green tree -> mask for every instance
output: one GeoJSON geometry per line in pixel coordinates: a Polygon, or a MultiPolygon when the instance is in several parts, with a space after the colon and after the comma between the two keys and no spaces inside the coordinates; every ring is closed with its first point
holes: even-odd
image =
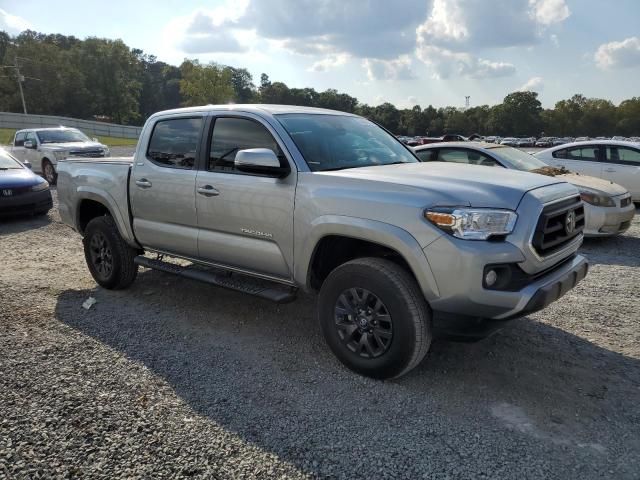
{"type": "Polygon", "coordinates": [[[210,63],[207,65],[202,65],[196,60],[185,60],[182,64],[180,68],[181,73],[180,88],[184,106],[190,106],[212,104],[223,104],[233,101],[234,97],[234,91],[231,72],[227,69],[215,63],[210,63]]]}

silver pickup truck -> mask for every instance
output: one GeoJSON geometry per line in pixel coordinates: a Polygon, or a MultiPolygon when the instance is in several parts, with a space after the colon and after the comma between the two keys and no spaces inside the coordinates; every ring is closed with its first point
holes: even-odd
{"type": "Polygon", "coordinates": [[[125,288],[135,280],[139,265],[282,302],[294,300],[298,290],[318,293],[319,322],[329,347],[346,366],[362,374],[378,378],[398,377],[421,362],[431,343],[434,327],[481,336],[511,319],[542,309],[574,287],[587,274],[587,261],[576,253],[583,239],[584,211],[576,188],[556,178],[488,167],[420,163],[411,151],[381,127],[358,116],[329,110],[273,105],[225,105],[172,110],[152,115],[143,129],[134,158],[71,159],[58,163],[60,217],[82,235],[88,268],[99,285],[112,289],[125,288]]]}

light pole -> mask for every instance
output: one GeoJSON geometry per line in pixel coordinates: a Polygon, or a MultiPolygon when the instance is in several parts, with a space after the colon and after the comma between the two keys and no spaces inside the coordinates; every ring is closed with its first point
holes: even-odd
{"type": "Polygon", "coordinates": [[[17,55],[14,56],[14,57],[16,73],[19,89],[23,108],[23,111],[26,116],[27,113],[26,103],[25,101],[22,83],[24,81],[24,77],[20,74],[17,55]]]}

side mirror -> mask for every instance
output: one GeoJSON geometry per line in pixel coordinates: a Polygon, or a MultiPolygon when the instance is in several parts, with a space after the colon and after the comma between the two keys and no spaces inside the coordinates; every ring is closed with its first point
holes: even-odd
{"type": "Polygon", "coordinates": [[[93,142],[98,143],[99,143],[99,139],[97,137],[93,137],[92,140],[93,142]]]}
{"type": "Polygon", "coordinates": [[[28,149],[35,149],[36,147],[36,146],[32,140],[25,140],[23,146],[28,149]]]}
{"type": "Polygon", "coordinates": [[[25,160],[22,162],[28,169],[33,170],[32,164],[29,161],[25,160]]]}
{"type": "Polygon", "coordinates": [[[290,167],[281,167],[279,159],[272,150],[264,148],[249,149],[241,150],[236,153],[234,164],[239,171],[256,174],[260,174],[282,178],[287,176],[290,172],[290,167]]]}

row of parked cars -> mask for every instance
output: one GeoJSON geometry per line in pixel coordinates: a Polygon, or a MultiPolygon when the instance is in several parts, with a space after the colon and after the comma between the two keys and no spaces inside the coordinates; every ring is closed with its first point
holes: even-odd
{"type": "Polygon", "coordinates": [[[544,136],[539,138],[533,137],[513,137],[483,136],[475,134],[469,137],[455,134],[446,134],[439,137],[430,137],[418,136],[414,137],[402,136],[398,136],[399,140],[409,146],[414,147],[420,145],[443,142],[458,141],[479,141],[510,146],[520,148],[528,148],[532,147],[545,148],[562,145],[574,142],[596,140],[600,141],[604,140],[625,141],[629,142],[640,143],[640,137],[636,136],[632,137],[624,137],[620,136],[608,137],[597,137],[593,138],[584,136],[580,137],[548,137],[544,136]]]}

